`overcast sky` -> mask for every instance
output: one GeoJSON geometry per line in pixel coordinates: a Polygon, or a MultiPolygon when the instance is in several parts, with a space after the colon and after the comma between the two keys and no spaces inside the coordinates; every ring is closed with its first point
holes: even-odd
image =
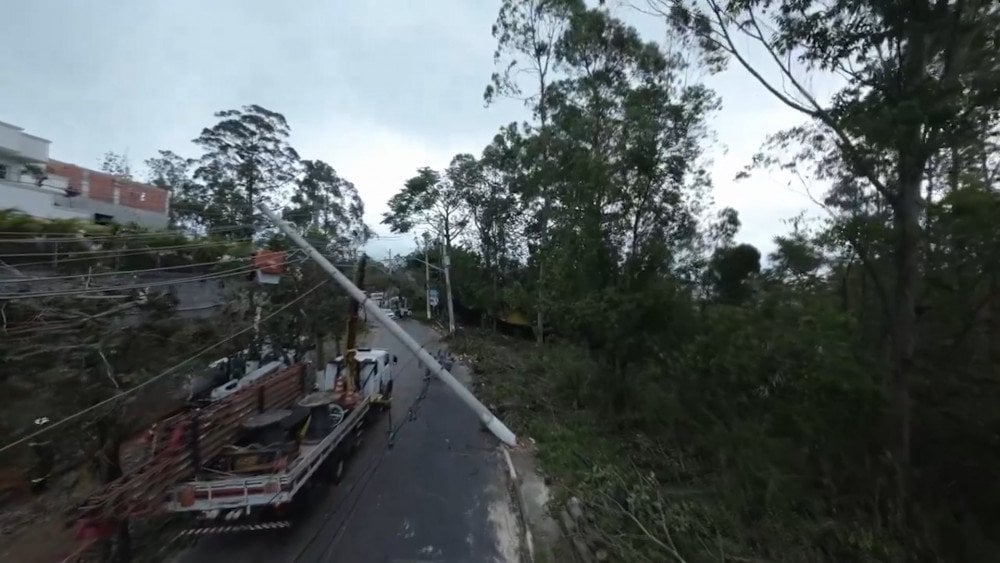
{"type": "MultiPolygon", "coordinates": [[[[368,222],[381,234],[389,233],[379,222],[387,200],[419,166],[444,167],[456,152],[478,153],[502,124],[528,117],[521,103],[509,101],[485,108],[481,96],[493,69],[494,40],[489,33],[500,1],[476,0],[434,0],[382,2],[312,0],[289,3],[257,0],[102,0],[32,0],[6,4],[0,44],[0,119],[52,141],[50,157],[96,168],[105,151],[126,152],[134,166],[164,148],[189,157],[198,154],[190,141],[214,121],[213,112],[254,103],[285,114],[292,128],[292,143],[304,158],[325,160],[356,185],[366,205],[368,222]]],[[[723,108],[710,121],[719,141],[711,150],[715,205],[736,207],[744,224],[739,239],[759,246],[766,255],[771,237],[788,229],[780,222],[810,205],[808,199],[786,183],[762,173],[736,184],[732,178],[749,160],[767,134],[801,122],[802,118],[776,101],[737,68],[705,80],[723,99],[723,108]]],[[[650,17],[619,9],[619,13],[654,41],[663,37],[664,25],[650,17]]],[[[407,251],[409,237],[391,237],[371,245],[370,252],[380,259],[388,249],[407,251]]]]}

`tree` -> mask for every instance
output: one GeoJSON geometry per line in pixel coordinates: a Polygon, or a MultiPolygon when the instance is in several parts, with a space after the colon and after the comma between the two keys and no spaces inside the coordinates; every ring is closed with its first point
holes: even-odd
{"type": "Polygon", "coordinates": [[[571,14],[583,10],[584,4],[579,0],[505,0],[502,4],[492,31],[498,45],[494,55],[494,64],[503,70],[493,74],[483,96],[489,105],[498,95],[519,98],[532,107],[534,115],[539,119],[538,134],[535,138],[539,158],[533,159],[530,174],[531,180],[522,186],[524,196],[531,209],[534,222],[536,264],[537,268],[536,337],[540,344],[544,338],[545,298],[545,250],[547,245],[551,199],[549,191],[559,175],[549,158],[549,99],[550,85],[559,63],[556,53],[556,43],[565,30],[571,14]],[[528,86],[522,84],[522,76],[528,76],[528,86]]]}
{"type": "Polygon", "coordinates": [[[416,227],[421,227],[430,231],[450,250],[453,243],[468,224],[461,193],[450,178],[428,167],[418,169],[417,174],[405,182],[403,189],[392,197],[388,203],[389,210],[383,214],[383,221],[394,233],[409,233],[416,227]]]}
{"type": "Polygon", "coordinates": [[[206,186],[195,181],[192,174],[192,168],[194,161],[184,158],[169,150],[160,150],[157,157],[146,159],[145,164],[149,171],[148,180],[152,184],[170,191],[170,218],[171,226],[181,226],[193,228],[204,222],[207,208],[208,192],[206,186]]]}
{"type": "Polygon", "coordinates": [[[300,156],[288,143],[290,129],[284,116],[257,105],[249,105],[239,109],[220,111],[214,115],[221,120],[212,127],[204,129],[193,142],[205,151],[198,161],[194,173],[194,179],[203,183],[206,203],[202,220],[207,226],[218,227],[242,226],[242,230],[233,230],[233,236],[247,237],[253,235],[256,215],[256,206],[260,204],[274,205],[276,196],[297,177],[300,156]]]}
{"type": "Polygon", "coordinates": [[[754,276],[760,273],[760,251],[748,243],[734,246],[717,249],[711,259],[708,272],[714,295],[717,300],[721,302],[736,305],[742,304],[749,299],[752,291],[751,281],[754,276]]]}
{"type": "Polygon", "coordinates": [[[488,316],[495,318],[501,308],[501,289],[510,276],[513,265],[519,253],[525,221],[522,212],[522,201],[517,192],[523,177],[522,166],[524,140],[515,124],[510,124],[502,129],[484,150],[480,159],[467,155],[456,155],[447,173],[462,196],[471,222],[475,229],[474,245],[478,250],[485,272],[485,281],[490,289],[483,308],[488,316]]]}
{"type": "Polygon", "coordinates": [[[691,32],[715,61],[731,56],[775,97],[821,126],[844,169],[865,181],[890,210],[894,264],[888,333],[890,365],[889,389],[897,431],[892,450],[904,473],[909,466],[911,446],[911,384],[917,340],[917,307],[923,284],[922,218],[924,173],[934,153],[983,131],[982,123],[995,112],[1000,94],[1000,58],[991,37],[1000,22],[1000,8],[994,3],[905,2],[840,3],[743,1],[726,3],[710,0],[696,5],[668,0],[651,0],[650,5],[669,18],[675,28],[691,32]],[[801,71],[836,73],[846,84],[827,104],[812,93],[801,71]],[[769,81],[740,48],[736,34],[751,38],[772,64],[784,87],[769,81]]]}
{"type": "Polygon", "coordinates": [[[297,181],[297,189],[290,199],[292,206],[285,208],[284,215],[286,219],[311,233],[320,233],[333,248],[329,249],[345,256],[369,239],[370,231],[363,221],[364,207],[356,188],[352,183],[340,177],[330,165],[320,160],[307,160],[302,162],[304,175],[297,181]]]}
{"type": "Polygon", "coordinates": [[[108,173],[122,180],[132,180],[133,178],[131,167],[127,154],[123,153],[117,153],[109,151],[104,154],[100,168],[101,171],[108,173]]]}

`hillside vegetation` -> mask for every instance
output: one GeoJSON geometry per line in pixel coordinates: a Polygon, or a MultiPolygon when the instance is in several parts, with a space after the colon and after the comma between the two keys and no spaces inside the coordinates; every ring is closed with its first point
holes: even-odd
{"type": "MultiPolygon", "coordinates": [[[[525,333],[527,318],[537,347],[490,332],[466,331],[458,345],[473,358],[492,403],[539,444],[544,466],[565,491],[580,495],[597,517],[614,560],[740,561],[991,560],[1000,549],[998,446],[1000,387],[1000,207],[998,5],[910,2],[695,2],[650,0],[640,7],[647,16],[661,18],[670,39],[665,46],[648,41],[606,8],[569,0],[504,1],[494,28],[497,66],[485,100],[508,96],[526,101],[533,119],[504,126],[480,155],[459,154],[445,170],[422,169],[393,196],[383,222],[398,232],[427,232],[428,256],[450,255],[456,307],[468,325],[525,333]],[[802,126],[773,133],[742,176],[772,172],[789,178],[814,198],[823,218],[792,217],[769,251],[741,242],[739,214],[710,206],[709,125],[722,100],[692,77],[731,65],[802,116],[802,126]],[[835,74],[842,88],[828,100],[814,95],[807,85],[835,74]]],[[[423,249],[409,258],[414,278],[422,273],[423,249]]]]}

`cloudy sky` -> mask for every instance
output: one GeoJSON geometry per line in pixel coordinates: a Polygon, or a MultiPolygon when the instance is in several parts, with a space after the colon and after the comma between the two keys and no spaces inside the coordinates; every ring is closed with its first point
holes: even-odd
{"type": "MultiPolygon", "coordinates": [[[[491,73],[494,41],[489,32],[500,1],[479,0],[363,1],[302,0],[292,3],[256,0],[102,0],[33,0],[8,3],[4,10],[5,29],[0,41],[0,119],[52,141],[51,157],[95,168],[106,151],[125,152],[135,166],[163,148],[194,157],[193,137],[213,122],[212,112],[254,103],[285,114],[292,128],[292,143],[304,158],[324,159],[357,185],[367,207],[367,220],[383,235],[389,232],[378,223],[386,202],[418,166],[444,167],[456,152],[479,152],[502,124],[527,117],[526,110],[513,100],[485,108],[481,96],[491,73]]],[[[723,99],[723,108],[711,121],[719,142],[711,151],[715,203],[738,209],[744,226],[739,238],[769,251],[771,237],[787,229],[781,221],[810,206],[808,199],[783,180],[761,173],[738,183],[732,179],[756,151],[766,134],[801,122],[801,118],[772,98],[736,68],[705,80],[723,99]]],[[[653,41],[664,37],[664,25],[650,17],[620,8],[619,13],[653,41]]],[[[379,258],[388,249],[407,251],[410,237],[387,237],[369,250],[379,258]]]]}

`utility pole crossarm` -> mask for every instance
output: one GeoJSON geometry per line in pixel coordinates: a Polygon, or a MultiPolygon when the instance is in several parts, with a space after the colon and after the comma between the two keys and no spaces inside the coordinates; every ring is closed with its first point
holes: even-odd
{"type": "Polygon", "coordinates": [[[419,258],[415,257],[413,259],[425,265],[426,266],[435,270],[443,272],[444,268],[431,264],[428,262],[419,258]]]}
{"type": "Polygon", "coordinates": [[[496,437],[509,446],[516,446],[516,436],[484,405],[464,386],[459,382],[435,359],[401,327],[391,319],[342,273],[290,226],[263,204],[258,208],[284,233],[338,283],[351,297],[364,307],[366,311],[410,349],[425,366],[441,380],[470,408],[475,412],[481,421],[496,437]]]}

